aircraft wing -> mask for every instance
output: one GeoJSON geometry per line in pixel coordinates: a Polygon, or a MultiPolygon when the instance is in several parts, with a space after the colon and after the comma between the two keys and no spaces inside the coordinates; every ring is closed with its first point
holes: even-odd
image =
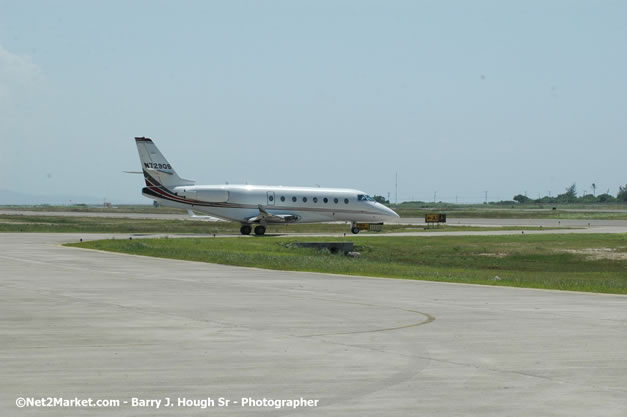
{"type": "Polygon", "coordinates": [[[269,223],[285,223],[294,222],[300,220],[300,216],[291,214],[274,214],[270,213],[266,210],[260,205],[258,207],[259,211],[259,215],[252,217],[248,219],[248,223],[255,223],[263,221],[269,223]]]}
{"type": "Polygon", "coordinates": [[[211,216],[207,216],[203,215],[200,216],[195,214],[192,209],[188,209],[187,211],[190,217],[194,219],[204,220],[211,221],[215,222],[222,221],[221,219],[211,216]]]}

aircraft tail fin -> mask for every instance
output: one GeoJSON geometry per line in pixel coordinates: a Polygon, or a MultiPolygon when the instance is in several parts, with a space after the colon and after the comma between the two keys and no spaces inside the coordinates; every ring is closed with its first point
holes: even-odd
{"type": "Polygon", "coordinates": [[[136,137],[135,139],[144,176],[145,177],[147,186],[161,186],[170,187],[182,185],[193,185],[195,181],[179,177],[169,162],[165,158],[151,139],[144,137],[136,137]]]}

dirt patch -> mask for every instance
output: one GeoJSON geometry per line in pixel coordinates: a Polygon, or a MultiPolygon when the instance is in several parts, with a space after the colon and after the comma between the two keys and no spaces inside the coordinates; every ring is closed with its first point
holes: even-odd
{"type": "Polygon", "coordinates": [[[584,249],[568,249],[556,250],[559,252],[563,252],[575,254],[584,256],[588,259],[593,260],[627,260],[627,252],[618,252],[613,248],[586,248],[584,249]]]}

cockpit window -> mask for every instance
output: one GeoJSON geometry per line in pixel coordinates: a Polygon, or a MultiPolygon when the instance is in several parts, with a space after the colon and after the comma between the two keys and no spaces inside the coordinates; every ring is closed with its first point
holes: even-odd
{"type": "Polygon", "coordinates": [[[357,196],[358,201],[376,201],[373,198],[368,195],[362,194],[358,195],[357,196]]]}

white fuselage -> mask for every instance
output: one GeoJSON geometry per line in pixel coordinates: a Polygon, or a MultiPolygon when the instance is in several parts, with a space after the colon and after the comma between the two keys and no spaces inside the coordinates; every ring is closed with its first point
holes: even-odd
{"type": "MultiPolygon", "coordinates": [[[[143,189],[143,195],[153,199],[164,205],[194,210],[223,219],[245,223],[251,218],[260,213],[260,207],[272,215],[297,217],[290,222],[304,223],[342,221],[375,223],[386,221],[399,217],[396,213],[380,203],[363,199],[366,193],[352,189],[305,187],[234,185],[185,185],[174,187],[168,190],[152,190],[147,188],[143,189]]],[[[275,223],[270,220],[261,220],[260,223],[275,223]]]]}
{"type": "Polygon", "coordinates": [[[241,234],[251,234],[251,224],[256,224],[255,234],[264,235],[266,225],[272,223],[302,223],[344,221],[349,221],[353,223],[351,231],[358,234],[360,228],[354,224],[358,222],[369,223],[383,222],[399,216],[394,211],[377,202],[365,193],[352,189],[268,186],[232,185],[195,185],[195,181],[181,178],[155,145],[151,138],[137,137],[135,139],[146,185],[142,190],[143,195],[165,205],[203,212],[211,216],[242,223],[241,234]]]}

